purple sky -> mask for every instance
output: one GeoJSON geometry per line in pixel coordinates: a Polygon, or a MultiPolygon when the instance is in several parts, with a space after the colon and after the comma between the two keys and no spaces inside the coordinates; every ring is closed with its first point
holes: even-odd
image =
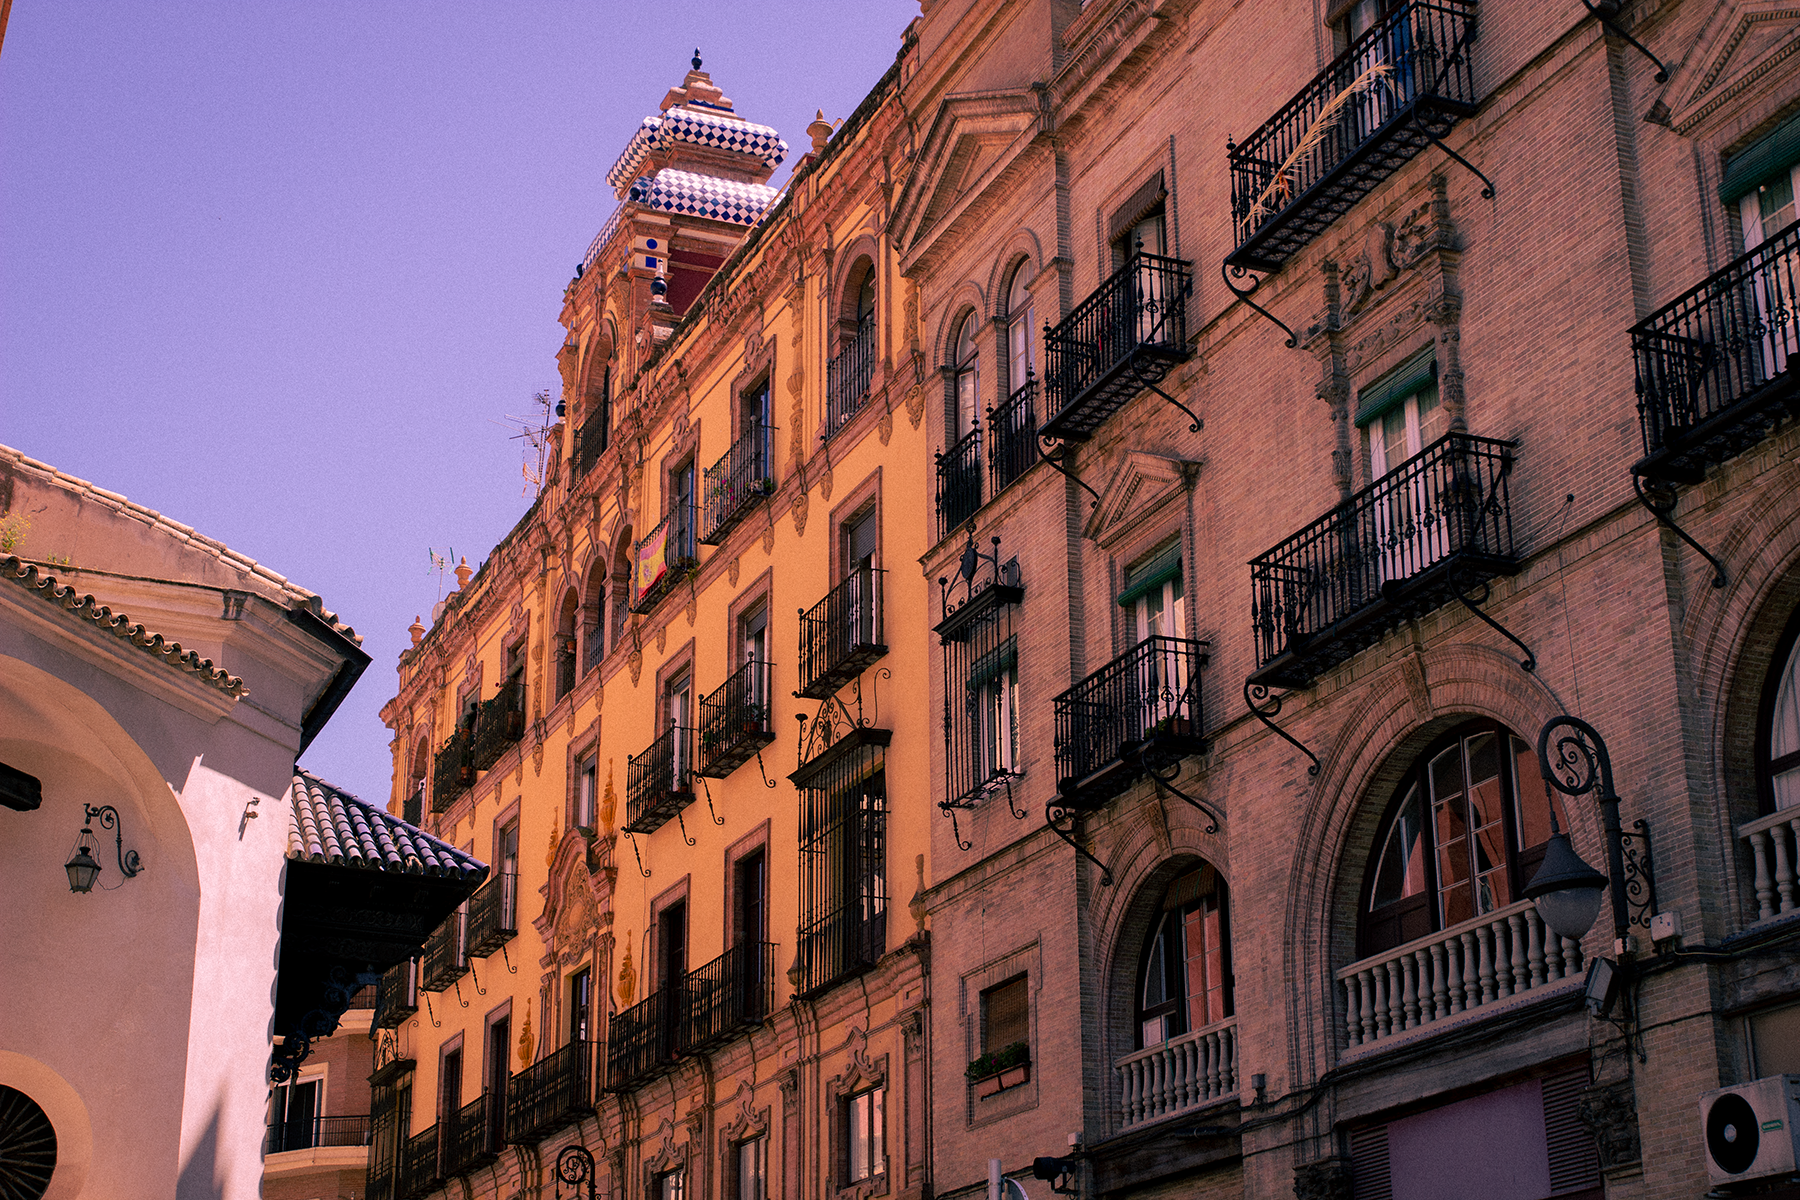
{"type": "Polygon", "coordinates": [[[474,565],[526,510],[521,449],[499,419],[532,412],[532,393],[555,387],[561,291],[615,202],[602,177],[634,129],[684,73],[696,44],[714,79],[749,119],[776,126],[794,149],[773,182],[784,181],[815,110],[843,119],[892,62],[916,0],[797,3],[242,3],[14,0],[0,63],[0,442],[194,526],[314,591],[362,634],[373,664],[303,761],[348,790],[384,800],[392,762],[377,709],[391,696],[407,625],[439,597],[426,548],[451,546],[474,565]]]}

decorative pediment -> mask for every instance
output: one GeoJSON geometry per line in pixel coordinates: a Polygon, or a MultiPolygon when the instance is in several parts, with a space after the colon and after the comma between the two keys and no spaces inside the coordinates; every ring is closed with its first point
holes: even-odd
{"type": "Polygon", "coordinates": [[[999,201],[992,186],[1039,130],[1038,98],[1029,88],[1015,91],[980,93],[950,98],[942,103],[917,158],[923,166],[910,174],[896,207],[897,241],[906,257],[914,260],[928,252],[937,239],[985,195],[999,201]]]}
{"type": "Polygon", "coordinates": [[[1685,135],[1734,98],[1751,89],[1766,86],[1766,76],[1800,51],[1800,4],[1790,0],[1741,0],[1719,4],[1694,44],[1695,48],[1675,71],[1658,105],[1669,105],[1669,126],[1685,135]]]}
{"type": "Polygon", "coordinates": [[[1088,537],[1104,548],[1108,548],[1156,513],[1166,503],[1181,493],[1185,485],[1185,472],[1198,464],[1140,451],[1128,451],[1118,469],[1114,471],[1084,531],[1088,537]]]}
{"type": "Polygon", "coordinates": [[[723,1120],[721,1141],[729,1155],[734,1143],[767,1134],[770,1127],[770,1110],[766,1107],[758,1109],[754,1104],[754,1089],[747,1079],[741,1080],[733,1101],[729,1101],[729,1108],[720,1115],[723,1120]]]}

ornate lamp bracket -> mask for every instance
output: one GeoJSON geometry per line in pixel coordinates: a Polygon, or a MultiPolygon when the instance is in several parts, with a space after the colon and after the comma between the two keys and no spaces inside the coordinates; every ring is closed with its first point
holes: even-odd
{"type": "Polygon", "coordinates": [[[1280,714],[1283,701],[1287,693],[1271,696],[1269,688],[1246,679],[1244,686],[1244,698],[1249,712],[1268,728],[1304,754],[1311,762],[1307,772],[1309,776],[1317,776],[1321,768],[1320,760],[1300,741],[1276,724],[1274,718],[1280,714]]]}
{"type": "Polygon", "coordinates": [[[596,1200],[595,1162],[592,1153],[581,1145],[570,1145],[563,1148],[558,1155],[554,1166],[555,1200],[596,1200]]]}
{"type": "Polygon", "coordinates": [[[1725,587],[1728,579],[1722,562],[1676,524],[1672,517],[1678,498],[1672,490],[1664,491],[1660,489],[1654,492],[1645,486],[1642,477],[1634,473],[1632,479],[1637,499],[1660,523],[1674,532],[1680,539],[1705,558],[1714,570],[1712,588],[1719,589],[1725,587]]]}

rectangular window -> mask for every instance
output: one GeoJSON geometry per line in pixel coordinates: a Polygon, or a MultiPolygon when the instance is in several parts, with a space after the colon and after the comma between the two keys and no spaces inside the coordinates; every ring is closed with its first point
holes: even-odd
{"type": "Polygon", "coordinates": [[[652,1200],[684,1200],[684,1171],[678,1169],[659,1174],[655,1181],[652,1200]]]}
{"type": "Polygon", "coordinates": [[[496,863],[501,880],[500,885],[503,889],[501,910],[502,928],[516,929],[517,887],[519,860],[519,822],[515,819],[502,826],[496,839],[496,863]]]}
{"type": "Polygon", "coordinates": [[[882,747],[869,745],[839,758],[819,777],[811,778],[802,786],[801,884],[803,991],[818,990],[876,963],[884,952],[886,923],[885,794],[882,747]]]}
{"type": "Polygon", "coordinates": [[[768,941],[767,912],[767,887],[766,852],[759,847],[735,862],[733,884],[736,904],[735,925],[735,938],[738,942],[760,943],[768,941]]]}
{"type": "Polygon", "coordinates": [[[981,1048],[984,1054],[992,1053],[1029,1040],[1029,979],[1021,975],[983,991],[980,996],[981,1048]]]}
{"type": "Polygon", "coordinates": [[[592,977],[590,968],[584,968],[571,976],[569,982],[569,1041],[574,1042],[592,1041],[592,977]]]}
{"type": "Polygon", "coordinates": [[[768,1138],[763,1136],[739,1142],[735,1146],[736,1200],[766,1200],[768,1138]]]}
{"type": "Polygon", "coordinates": [[[856,1094],[844,1101],[845,1133],[845,1176],[848,1183],[855,1183],[884,1173],[884,1087],[878,1087],[856,1094]]]}
{"type": "Polygon", "coordinates": [[[316,1120],[322,1109],[322,1079],[310,1078],[271,1088],[270,1129],[268,1144],[270,1152],[310,1149],[316,1144],[316,1120]]]}
{"type": "Polygon", "coordinates": [[[577,828],[592,828],[596,826],[597,812],[597,756],[591,754],[580,760],[577,767],[575,793],[573,800],[571,822],[577,828]]]}
{"type": "Polygon", "coordinates": [[[658,912],[657,931],[657,964],[656,983],[658,988],[670,995],[679,987],[687,970],[688,951],[687,947],[688,913],[686,901],[681,899],[658,912]]]}
{"type": "Polygon", "coordinates": [[[1016,758],[1016,652],[1014,640],[1010,639],[972,667],[969,683],[972,740],[975,748],[976,783],[982,784],[1014,769],[1016,758]]]}
{"type": "Polygon", "coordinates": [[[696,506],[696,472],[693,460],[688,459],[675,469],[670,475],[670,496],[672,517],[665,559],[672,564],[677,561],[688,562],[696,558],[696,540],[698,529],[696,506]]]}
{"type": "Polygon", "coordinates": [[[692,698],[692,674],[684,669],[666,683],[664,695],[664,731],[677,730],[672,740],[672,770],[671,791],[686,791],[688,786],[687,775],[690,768],[690,746],[694,724],[692,698]]]}
{"type": "Polygon", "coordinates": [[[439,1101],[438,1118],[440,1125],[454,1120],[461,1107],[462,1077],[462,1050],[460,1045],[443,1053],[440,1060],[439,1101]]]}

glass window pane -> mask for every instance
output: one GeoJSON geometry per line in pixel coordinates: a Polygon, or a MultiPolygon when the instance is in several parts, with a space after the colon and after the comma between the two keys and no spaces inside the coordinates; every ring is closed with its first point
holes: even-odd
{"type": "Polygon", "coordinates": [[[1423,893],[1425,889],[1425,860],[1422,842],[1423,822],[1419,795],[1415,786],[1403,804],[1390,829],[1382,849],[1371,899],[1371,910],[1423,893]]]}

